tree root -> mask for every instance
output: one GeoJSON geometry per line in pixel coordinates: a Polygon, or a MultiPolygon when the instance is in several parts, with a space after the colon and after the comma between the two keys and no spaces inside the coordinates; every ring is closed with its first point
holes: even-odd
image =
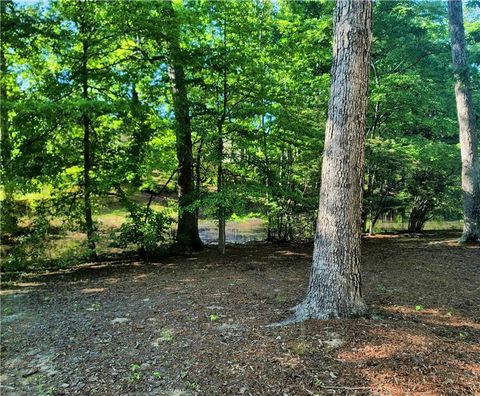
{"type": "Polygon", "coordinates": [[[293,324],[297,324],[310,319],[320,320],[339,319],[353,317],[359,317],[364,316],[367,312],[367,307],[363,303],[352,309],[351,313],[347,315],[341,315],[334,310],[321,311],[311,300],[307,298],[304,301],[289,309],[293,313],[290,317],[281,321],[267,325],[266,327],[270,328],[281,327],[293,324]]]}

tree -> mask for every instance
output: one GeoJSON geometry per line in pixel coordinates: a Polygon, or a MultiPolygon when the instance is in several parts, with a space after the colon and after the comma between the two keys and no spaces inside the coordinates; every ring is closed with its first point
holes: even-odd
{"type": "Polygon", "coordinates": [[[194,201],[194,184],[193,161],[191,127],[191,123],[189,105],[187,94],[187,86],[184,68],[182,64],[182,54],[180,46],[180,28],[171,0],[165,2],[166,15],[170,24],[167,35],[168,57],[168,72],[173,100],[173,104],[175,116],[176,146],[178,165],[178,184],[179,212],[177,232],[177,241],[181,243],[196,249],[201,249],[203,245],[198,233],[198,220],[195,212],[189,207],[194,201]]]}
{"type": "Polygon", "coordinates": [[[372,1],[341,0],[337,2],[334,12],[334,39],[331,89],[326,130],[318,217],[315,238],[313,262],[307,294],[304,301],[294,308],[294,316],[291,321],[299,321],[311,318],[315,319],[342,318],[364,313],[366,306],[361,295],[360,262],[362,186],[369,70],[370,66],[372,1]]]}
{"type": "MultiPolygon", "coordinates": [[[[94,231],[94,226],[92,214],[91,194],[92,190],[91,176],[92,166],[92,160],[91,121],[88,111],[84,108],[82,112],[83,134],[83,161],[84,165],[83,170],[84,206],[85,221],[88,247],[92,253],[92,258],[96,258],[96,247],[94,231]]],[[[82,99],[87,103],[89,99],[89,70],[88,66],[90,55],[90,38],[87,33],[91,28],[85,18],[79,18],[78,26],[82,44],[81,65],[79,74],[82,88],[82,99]]],[[[89,11],[83,9],[85,3],[79,2],[80,11],[82,14],[89,11]]]]}
{"type": "Polygon", "coordinates": [[[0,2],[0,18],[1,22],[0,37],[0,162],[1,194],[3,198],[0,205],[0,228],[3,233],[17,233],[20,219],[22,212],[15,195],[19,190],[25,191],[31,187],[27,181],[39,166],[31,166],[31,162],[19,160],[20,154],[26,148],[35,150],[41,145],[42,137],[38,136],[33,137],[30,128],[25,126],[32,120],[28,116],[24,117],[22,110],[23,105],[28,101],[38,101],[37,91],[31,90],[28,95],[23,88],[31,82],[25,77],[27,73],[25,63],[40,71],[39,43],[34,39],[40,32],[40,20],[38,16],[36,7],[26,8],[19,7],[15,2],[8,0],[0,2]]]}
{"type": "MultiPolygon", "coordinates": [[[[80,0],[76,1],[66,0],[53,4],[51,22],[57,25],[58,33],[51,45],[52,69],[58,71],[52,78],[52,82],[44,87],[47,96],[57,111],[65,111],[72,105],[72,116],[63,115],[62,119],[67,131],[65,145],[82,143],[81,166],[72,172],[78,175],[78,185],[83,193],[83,224],[87,238],[87,245],[92,259],[97,258],[96,242],[98,238],[93,217],[93,197],[100,194],[102,190],[109,190],[109,186],[102,186],[109,178],[115,179],[111,174],[102,179],[103,164],[109,160],[102,154],[107,153],[107,158],[111,153],[111,147],[118,138],[113,128],[109,126],[110,122],[121,107],[119,101],[115,112],[112,100],[113,92],[117,87],[114,75],[115,66],[125,61],[122,56],[120,39],[116,39],[108,15],[115,7],[114,2],[102,4],[80,0]]],[[[70,164],[65,160],[66,172],[76,161],[78,166],[78,152],[71,150],[75,155],[70,164]]]]}
{"type": "Polygon", "coordinates": [[[455,80],[455,91],[460,138],[460,142],[462,162],[462,184],[464,208],[464,227],[461,242],[480,241],[480,183],[479,176],[478,141],[472,97],[463,18],[462,0],[448,0],[448,10],[452,52],[453,67],[455,80]]]}
{"type": "Polygon", "coordinates": [[[10,107],[8,103],[10,94],[8,87],[9,84],[8,67],[6,55],[10,38],[11,39],[14,28],[18,28],[16,23],[14,11],[14,4],[10,1],[2,1],[0,4],[0,10],[2,22],[0,52],[0,104],[1,108],[0,115],[0,152],[1,172],[3,183],[5,198],[1,205],[1,226],[2,230],[14,231],[17,225],[17,218],[13,204],[13,190],[12,183],[9,182],[13,175],[11,167],[11,138],[9,128],[9,119],[10,107]]]}
{"type": "Polygon", "coordinates": [[[432,141],[440,148],[456,150],[457,133],[454,99],[449,84],[449,60],[451,56],[448,40],[447,5],[440,2],[421,2],[409,0],[383,1],[374,1],[375,22],[373,27],[372,64],[369,92],[369,111],[367,115],[367,137],[363,210],[364,230],[373,232],[377,222],[387,216],[403,221],[409,213],[418,233],[423,226],[423,219],[429,220],[431,216],[445,215],[444,206],[436,203],[444,202],[445,194],[454,181],[454,177],[443,178],[443,172],[451,162],[435,158],[440,151],[427,154],[424,149],[432,141]],[[434,186],[445,185],[446,181],[449,187],[435,193],[427,206],[414,191],[434,191],[434,186]],[[411,177],[421,169],[429,167],[432,160],[442,173],[436,172],[426,179],[411,177]]]}
{"type": "MultiPolygon", "coordinates": [[[[218,220],[220,252],[224,249],[225,224],[231,217],[258,214],[268,221],[267,232],[270,241],[284,241],[313,236],[317,214],[322,160],[329,164],[334,160],[322,157],[331,75],[334,2],[266,1],[185,1],[144,2],[65,0],[28,4],[8,0],[1,2],[2,24],[0,58],[1,134],[1,168],[2,232],[16,244],[23,232],[33,232],[35,222],[30,219],[47,214],[62,224],[62,232],[85,231],[90,249],[101,255],[108,239],[116,239],[103,221],[103,212],[114,204],[128,210],[131,223],[143,230],[160,211],[171,212],[178,202],[178,248],[187,248],[198,242],[198,217],[218,220]],[[176,180],[179,201],[169,195],[169,182],[176,180]],[[34,207],[46,209],[36,214],[34,207]]],[[[450,61],[447,3],[410,0],[374,1],[375,26],[373,32],[369,102],[366,125],[366,153],[362,217],[365,230],[375,231],[386,219],[409,220],[411,230],[420,231],[429,219],[459,220],[461,213],[455,204],[460,198],[460,154],[450,61]]],[[[477,101],[480,73],[478,13],[465,7],[466,28],[473,102],[477,101]]]]}

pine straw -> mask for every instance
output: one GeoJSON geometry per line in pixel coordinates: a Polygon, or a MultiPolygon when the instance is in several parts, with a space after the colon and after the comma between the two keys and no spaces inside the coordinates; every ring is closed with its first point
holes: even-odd
{"type": "Polygon", "coordinates": [[[265,326],[288,317],[288,309],[301,300],[306,289],[312,245],[255,245],[229,248],[223,259],[213,250],[154,263],[132,263],[93,265],[68,273],[34,277],[10,290],[3,290],[2,364],[1,395],[51,393],[61,395],[112,394],[165,395],[435,395],[439,394],[472,395],[480,393],[480,248],[473,246],[452,246],[435,237],[426,239],[392,238],[370,238],[364,242],[364,295],[371,309],[369,317],[342,321],[314,321],[274,328],[265,326]]]}

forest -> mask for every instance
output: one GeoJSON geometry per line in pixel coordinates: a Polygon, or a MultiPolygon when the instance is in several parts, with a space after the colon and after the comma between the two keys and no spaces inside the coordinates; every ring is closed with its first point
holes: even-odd
{"type": "Polygon", "coordinates": [[[480,394],[480,173],[478,139],[480,120],[480,0],[349,0],[1,0],[0,85],[0,214],[1,334],[0,393],[15,395],[470,395],[480,394]]]}

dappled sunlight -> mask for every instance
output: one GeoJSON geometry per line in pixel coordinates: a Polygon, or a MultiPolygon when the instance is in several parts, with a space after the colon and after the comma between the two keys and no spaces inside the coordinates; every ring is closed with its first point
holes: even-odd
{"type": "Polygon", "coordinates": [[[32,289],[5,289],[7,290],[4,289],[0,290],[0,296],[14,295],[19,294],[26,294],[32,291],[32,289]]]}
{"type": "Polygon", "coordinates": [[[144,273],[142,274],[141,274],[133,276],[133,281],[135,282],[144,281],[149,275],[144,273]]]}
{"type": "Polygon", "coordinates": [[[15,285],[17,287],[34,287],[45,286],[46,284],[47,283],[33,282],[16,282],[15,285]]]}
{"type": "Polygon", "coordinates": [[[267,259],[270,260],[280,260],[283,258],[277,255],[272,254],[271,253],[268,257],[267,255],[267,259]]]}
{"type": "MultiPolygon", "coordinates": [[[[474,374],[480,372],[480,360],[477,364],[472,363],[468,364],[465,362],[461,360],[452,358],[447,358],[444,365],[454,367],[461,369],[462,371],[466,369],[470,371],[474,374]]],[[[477,343],[477,345],[471,345],[471,348],[470,353],[473,355],[480,356],[480,347],[477,343]]]]}
{"type": "Polygon", "coordinates": [[[477,57],[480,44],[478,0],[423,1],[417,0],[166,0],[160,1],[0,0],[1,33],[0,58],[0,175],[0,274],[6,290],[1,290],[0,396],[11,395],[326,396],[399,396],[480,395],[480,244],[458,242],[477,239],[478,168],[475,109],[480,79],[477,57]]]}
{"type": "Polygon", "coordinates": [[[191,278],[184,278],[179,280],[180,282],[189,283],[194,283],[198,281],[197,279],[191,278]]]}
{"type": "Polygon", "coordinates": [[[108,278],[104,281],[106,281],[106,283],[112,284],[116,284],[120,282],[121,280],[120,278],[116,277],[111,277],[113,278],[108,278]]]}
{"type": "Polygon", "coordinates": [[[83,288],[85,289],[81,289],[81,293],[86,294],[92,294],[105,292],[108,289],[104,288],[83,288]]]}
{"type": "Polygon", "coordinates": [[[216,293],[212,293],[210,296],[213,298],[225,296],[231,294],[228,292],[218,292],[216,293]]]}
{"type": "Polygon", "coordinates": [[[408,306],[392,305],[390,306],[382,306],[382,309],[386,311],[387,312],[398,314],[408,315],[413,314],[419,315],[431,313],[438,313],[438,310],[421,308],[420,304],[418,309],[417,311],[415,306],[410,307],[408,306]]]}
{"type": "Polygon", "coordinates": [[[459,238],[454,238],[456,239],[441,239],[433,241],[427,242],[429,246],[430,245],[442,245],[450,247],[458,248],[479,249],[480,249],[480,245],[479,243],[471,242],[459,242],[459,238]]]}
{"type": "MultiPolygon", "coordinates": [[[[463,390],[461,394],[475,394],[473,390],[476,385],[476,381],[474,375],[468,375],[465,364],[457,360],[445,359],[443,362],[431,361],[427,358],[422,359],[414,357],[410,358],[405,358],[405,354],[401,354],[392,358],[390,361],[382,362],[380,367],[367,367],[360,369],[362,375],[368,379],[371,385],[372,389],[382,395],[389,391],[392,395],[403,395],[408,393],[418,395],[435,395],[442,394],[455,380],[448,375],[462,375],[464,379],[463,384],[463,390]],[[412,376],[412,371],[417,374],[412,376]]],[[[460,394],[456,392],[452,392],[452,394],[460,394]]]]}
{"type": "Polygon", "coordinates": [[[385,370],[384,372],[380,373],[368,371],[362,374],[370,381],[372,391],[377,395],[381,395],[398,396],[405,394],[405,389],[404,384],[400,382],[397,375],[389,370],[385,370]]]}
{"type": "Polygon", "coordinates": [[[397,233],[393,234],[385,233],[380,233],[376,234],[366,234],[362,235],[362,239],[369,240],[377,240],[392,239],[396,239],[403,238],[407,235],[405,234],[397,233]]]}
{"type": "MultiPolygon", "coordinates": [[[[480,363],[476,364],[469,363],[464,365],[465,369],[469,370],[472,374],[479,376],[480,376],[480,363]]],[[[477,350],[477,353],[480,353],[480,351],[477,350]]]]}
{"type": "MultiPolygon", "coordinates": [[[[436,395],[444,389],[438,384],[448,379],[442,374],[447,371],[461,373],[465,375],[468,370],[474,374],[478,374],[478,367],[474,364],[468,365],[460,360],[453,358],[444,347],[438,349],[440,339],[434,336],[418,334],[418,329],[409,330],[372,328],[369,333],[381,342],[378,346],[369,344],[352,348],[346,347],[336,355],[340,360],[354,365],[355,369],[362,377],[367,378],[374,394],[383,395],[387,394],[396,395],[403,395],[407,393],[426,395],[436,395]],[[419,374],[411,376],[411,370],[419,374]]],[[[474,384],[475,380],[471,377],[471,381],[463,383],[466,389],[474,384]]],[[[479,347],[472,347],[470,353],[478,353],[479,347]]],[[[466,350],[470,347],[465,345],[466,350]]]]}
{"type": "Polygon", "coordinates": [[[303,257],[309,259],[313,258],[312,257],[312,255],[307,253],[296,252],[288,250],[280,250],[275,252],[278,254],[281,254],[279,255],[290,257],[288,256],[303,257]]]}
{"type": "MultiPolygon", "coordinates": [[[[399,267],[398,273],[378,268],[381,259],[393,257],[401,263],[406,254],[402,245],[389,242],[377,242],[375,248],[380,260],[367,249],[365,269],[366,291],[373,293],[372,317],[348,320],[314,321],[273,329],[263,327],[281,317],[304,293],[308,276],[306,265],[292,265],[293,260],[305,262],[312,245],[279,250],[277,245],[241,248],[222,262],[215,251],[203,251],[198,257],[204,264],[199,272],[182,257],[169,259],[169,265],[149,266],[132,270],[132,264],[108,265],[103,273],[89,269],[68,275],[48,276],[47,289],[22,288],[35,291],[17,302],[29,302],[24,316],[14,317],[5,325],[28,326],[40,317],[50,329],[58,329],[59,318],[75,332],[82,328],[79,341],[74,341],[77,354],[98,350],[100,345],[89,329],[94,329],[113,345],[124,343],[136,353],[125,362],[127,374],[132,363],[165,359],[165,372],[172,378],[184,369],[189,381],[198,383],[206,394],[212,390],[209,378],[232,387],[232,394],[259,394],[270,385],[266,394],[322,394],[416,395],[437,395],[450,388],[453,394],[474,394],[480,370],[474,356],[480,355],[480,346],[476,345],[478,326],[467,312],[473,312],[475,300],[462,311],[436,306],[438,301],[437,288],[427,293],[421,288],[423,279],[399,267]],[[69,290],[73,292],[52,298],[54,290],[69,290]],[[379,298],[387,298],[396,305],[380,302],[379,298]],[[87,310],[88,315],[71,314],[87,310]],[[170,336],[163,336],[166,327],[170,336]],[[274,255],[278,260],[267,260],[274,255]],[[402,288],[393,288],[397,282],[402,288]]],[[[447,247],[430,247],[428,259],[434,254],[437,271],[431,272],[425,263],[418,272],[434,282],[445,281],[444,275],[452,258],[447,247]]],[[[451,268],[460,275],[450,278],[449,288],[457,290],[470,269],[471,253],[466,252],[463,267],[451,268]]],[[[458,302],[474,297],[475,283],[458,291],[458,302]]],[[[116,358],[118,351],[103,349],[101,363],[116,358]]],[[[36,343],[43,343],[44,324],[34,330],[36,343]]],[[[417,242],[409,256],[425,249],[426,244],[417,242]]],[[[69,356],[61,360],[79,369],[69,356]]],[[[22,337],[30,342],[32,336],[25,329],[22,337]]],[[[12,298],[11,313],[19,313],[12,298]]],[[[54,335],[52,341],[64,347],[54,335]]],[[[62,375],[68,379],[70,372],[65,370],[62,375]]]]}
{"type": "Polygon", "coordinates": [[[47,285],[45,284],[47,283],[33,282],[15,282],[14,284],[14,288],[8,289],[3,289],[3,287],[0,291],[0,295],[8,295],[23,294],[28,293],[38,287],[47,285]]]}
{"type": "Polygon", "coordinates": [[[180,290],[179,287],[175,286],[166,286],[168,287],[164,287],[163,290],[166,291],[172,292],[176,292],[180,290]]]}
{"type": "Polygon", "coordinates": [[[470,318],[457,314],[447,315],[438,313],[438,315],[430,316],[423,316],[422,319],[425,322],[434,325],[438,325],[443,326],[447,325],[451,327],[455,327],[459,328],[468,327],[475,330],[480,331],[480,323],[477,323],[470,318]]]}
{"type": "Polygon", "coordinates": [[[372,392],[376,395],[402,396],[408,394],[422,396],[436,396],[443,390],[435,386],[434,382],[430,383],[424,378],[421,383],[409,380],[410,379],[398,374],[395,370],[387,369],[378,370],[376,369],[363,369],[362,373],[369,381],[372,392]]]}
{"type": "Polygon", "coordinates": [[[460,328],[465,327],[469,327],[475,330],[480,330],[480,323],[476,323],[473,319],[460,314],[456,312],[452,312],[444,308],[424,308],[420,306],[411,307],[395,305],[393,306],[382,306],[382,310],[394,314],[399,314],[405,316],[414,316],[417,320],[421,320],[422,322],[435,325],[456,327],[460,328]]]}
{"type": "Polygon", "coordinates": [[[396,353],[400,353],[406,351],[410,348],[415,347],[419,351],[426,351],[433,345],[429,337],[398,329],[392,330],[385,328],[374,327],[368,331],[381,344],[377,345],[368,345],[346,349],[345,348],[337,354],[337,358],[351,362],[359,362],[380,359],[386,359],[394,357],[396,353]]]}
{"type": "Polygon", "coordinates": [[[368,346],[357,348],[352,348],[351,350],[339,352],[336,356],[343,361],[354,362],[361,360],[366,360],[384,358],[390,358],[396,352],[401,348],[401,346],[381,345],[368,345],[368,346]]]}
{"type": "Polygon", "coordinates": [[[465,243],[461,243],[457,241],[453,241],[451,242],[446,244],[450,247],[454,247],[470,249],[475,250],[480,250],[480,245],[479,243],[469,242],[465,243]]]}
{"type": "Polygon", "coordinates": [[[292,368],[294,368],[302,363],[302,359],[298,356],[292,355],[288,354],[290,355],[279,356],[281,357],[275,357],[273,360],[277,362],[279,364],[285,367],[292,368]]]}
{"type": "Polygon", "coordinates": [[[124,222],[125,222],[126,214],[122,213],[121,214],[113,213],[108,213],[110,214],[106,214],[97,216],[97,220],[100,222],[103,227],[110,230],[114,230],[119,229],[124,222]]]}

